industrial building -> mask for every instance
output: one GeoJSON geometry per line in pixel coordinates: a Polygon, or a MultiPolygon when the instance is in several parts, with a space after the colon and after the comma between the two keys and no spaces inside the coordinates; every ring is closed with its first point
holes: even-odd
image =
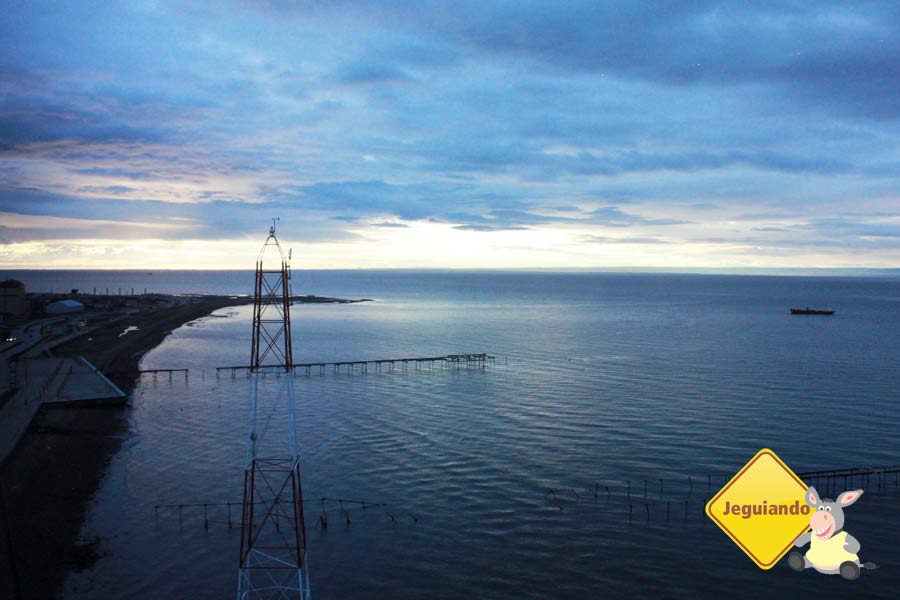
{"type": "Polygon", "coordinates": [[[10,279],[0,282],[0,322],[7,322],[22,317],[26,314],[27,308],[26,296],[24,283],[13,279],[10,279]]]}
{"type": "Polygon", "coordinates": [[[47,305],[46,309],[46,313],[52,315],[66,314],[80,312],[84,310],[84,305],[76,300],[65,299],[59,301],[53,302],[47,305]]]}

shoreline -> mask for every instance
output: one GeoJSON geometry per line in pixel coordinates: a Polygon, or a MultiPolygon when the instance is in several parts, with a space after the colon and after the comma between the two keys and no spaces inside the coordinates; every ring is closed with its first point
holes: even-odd
{"type": "MultiPolygon", "coordinates": [[[[58,597],[68,571],[88,568],[103,554],[102,540],[80,538],[90,503],[102,483],[110,463],[128,436],[131,396],[139,377],[139,364],[145,354],[160,345],[172,331],[192,321],[208,316],[219,309],[253,303],[250,296],[191,296],[168,305],[127,315],[115,315],[94,329],[53,349],[56,356],[84,356],[124,392],[129,401],[122,406],[54,408],[42,407],[8,460],[0,468],[0,493],[4,495],[17,574],[24,599],[58,597]],[[128,335],[119,336],[125,326],[137,326],[128,335]]],[[[16,598],[12,564],[5,544],[0,545],[0,597],[16,598]]],[[[296,303],[348,303],[362,301],[307,296],[293,298],[296,303]]]]}

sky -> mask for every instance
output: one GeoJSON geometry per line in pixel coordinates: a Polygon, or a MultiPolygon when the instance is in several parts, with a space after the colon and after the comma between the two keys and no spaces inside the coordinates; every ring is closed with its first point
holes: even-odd
{"type": "Polygon", "coordinates": [[[615,2],[267,0],[56,2],[2,0],[0,15],[0,268],[250,268],[275,216],[281,241],[293,249],[293,268],[900,267],[900,4],[893,0],[615,2]]]}

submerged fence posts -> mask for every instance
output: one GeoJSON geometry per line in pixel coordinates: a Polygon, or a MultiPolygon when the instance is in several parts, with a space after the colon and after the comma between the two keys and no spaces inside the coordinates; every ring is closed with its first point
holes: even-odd
{"type": "MultiPolygon", "coordinates": [[[[605,487],[607,500],[620,500],[628,503],[628,524],[634,523],[634,505],[644,504],[646,522],[652,522],[650,504],[657,504],[660,511],[664,502],[666,524],[672,521],[672,504],[684,501],[684,521],[698,522],[690,518],[691,510],[698,510],[696,501],[691,509],[691,500],[700,501],[699,511],[704,517],[706,505],[714,495],[712,488],[712,473],[707,472],[707,493],[702,493],[702,478],[698,484],[697,496],[693,495],[693,475],[685,475],[688,485],[687,490],[677,485],[677,476],[674,483],[667,488],[663,477],[656,477],[659,497],[651,499],[649,485],[650,477],[638,481],[643,481],[643,494],[631,495],[631,479],[625,480],[625,495],[613,497],[611,488],[617,486],[614,479],[610,485],[596,481],[579,488],[561,488],[549,491],[547,500],[561,510],[565,506],[580,505],[587,509],[590,503],[582,502],[581,491],[593,496],[595,507],[599,507],[600,489],[605,487]],[[568,499],[567,492],[573,496],[568,499]]],[[[845,489],[872,486],[872,493],[886,494],[891,492],[889,475],[894,474],[894,490],[900,492],[900,464],[896,465],[802,472],[796,474],[809,485],[815,484],[822,494],[832,497],[845,489]],[[876,477],[876,482],[871,482],[871,476],[876,477]]],[[[729,473],[717,473],[716,477],[723,476],[723,485],[727,485],[733,475],[729,473]]],[[[706,526],[706,518],[701,518],[698,523],[706,526]]],[[[661,514],[657,519],[661,522],[661,514]]]]}

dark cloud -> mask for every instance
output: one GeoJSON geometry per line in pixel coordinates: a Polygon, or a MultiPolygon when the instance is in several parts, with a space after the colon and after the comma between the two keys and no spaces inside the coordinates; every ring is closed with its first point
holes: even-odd
{"type": "Polygon", "coordinates": [[[848,239],[840,239],[815,237],[811,238],[795,237],[780,238],[735,236],[731,237],[713,236],[689,239],[689,243],[696,243],[764,249],[771,252],[781,249],[810,249],[837,250],[844,249],[850,252],[857,250],[867,250],[871,251],[900,249],[900,239],[894,238],[879,238],[871,239],[860,237],[856,237],[848,239]]]}
{"type": "Polygon", "coordinates": [[[849,4],[833,0],[811,3],[780,1],[749,3],[735,0],[670,3],[596,2],[584,0],[553,4],[528,2],[482,2],[459,0],[450,11],[443,2],[381,2],[376,11],[366,2],[338,2],[312,5],[288,2],[266,3],[264,11],[319,21],[337,13],[346,14],[355,11],[358,17],[434,39],[486,55],[593,74],[609,74],[679,86],[769,84],[781,94],[785,103],[803,102],[868,118],[897,118],[900,112],[900,13],[896,3],[888,1],[849,4]]]}
{"type": "Polygon", "coordinates": [[[83,193],[101,195],[122,195],[137,191],[136,189],[128,186],[115,186],[83,186],[77,190],[83,193]]]}
{"type": "Polygon", "coordinates": [[[592,222],[615,227],[626,227],[636,225],[681,225],[688,224],[691,222],[685,220],[668,218],[648,218],[625,212],[615,206],[607,206],[593,210],[589,214],[592,222]]]}
{"type": "Polygon", "coordinates": [[[397,67],[379,62],[360,62],[342,67],[337,74],[337,82],[353,85],[362,85],[410,82],[414,80],[412,76],[397,67]]]}
{"type": "Polygon", "coordinates": [[[615,237],[591,235],[579,237],[579,241],[583,243],[595,244],[669,244],[670,242],[660,238],[641,236],[615,237]]]}
{"type": "Polygon", "coordinates": [[[386,228],[409,228],[409,225],[403,223],[393,222],[376,222],[369,224],[372,226],[386,228]]]}
{"type": "Polygon", "coordinates": [[[139,181],[140,180],[151,180],[156,177],[153,172],[132,170],[120,168],[98,167],[91,167],[87,168],[78,168],[70,170],[75,174],[101,177],[106,178],[110,177],[127,179],[139,181]]]}
{"type": "Polygon", "coordinates": [[[125,239],[140,238],[173,240],[180,239],[224,240],[246,237],[264,229],[268,218],[281,216],[285,233],[307,242],[344,241],[359,238],[334,221],[311,214],[284,203],[254,204],[216,201],[205,204],[131,200],[123,201],[114,197],[86,199],[26,190],[0,191],[0,211],[34,217],[57,217],[74,220],[70,223],[39,225],[25,227],[7,228],[3,236],[9,241],[97,238],[125,239]]]}
{"type": "Polygon", "coordinates": [[[895,221],[885,223],[871,222],[868,218],[864,220],[850,216],[839,218],[813,218],[808,225],[809,229],[836,240],[870,238],[895,238],[900,243],[900,213],[894,216],[895,221]]]}
{"type": "Polygon", "coordinates": [[[457,225],[453,227],[454,229],[467,231],[486,232],[510,231],[513,230],[526,230],[530,229],[529,227],[510,225],[477,225],[469,224],[467,225],[457,225]]]}
{"type": "Polygon", "coordinates": [[[444,141],[441,145],[429,149],[428,169],[432,171],[452,171],[486,173],[525,172],[531,180],[553,180],[567,176],[615,176],[633,173],[676,172],[690,173],[708,170],[721,170],[733,167],[740,167],[791,174],[812,173],[836,175],[853,171],[852,164],[844,160],[815,157],[803,157],[771,151],[748,152],[742,151],[713,152],[697,151],[662,153],[614,150],[601,153],[585,152],[563,155],[549,155],[541,148],[523,144],[501,143],[489,140],[476,140],[467,145],[444,141]]]}
{"type": "Polygon", "coordinates": [[[75,140],[80,142],[91,143],[101,141],[156,142],[162,138],[160,132],[132,126],[126,123],[114,122],[100,115],[85,113],[62,108],[45,107],[44,109],[23,109],[0,104],[0,152],[24,144],[38,142],[49,142],[61,140],[75,140]]]}

